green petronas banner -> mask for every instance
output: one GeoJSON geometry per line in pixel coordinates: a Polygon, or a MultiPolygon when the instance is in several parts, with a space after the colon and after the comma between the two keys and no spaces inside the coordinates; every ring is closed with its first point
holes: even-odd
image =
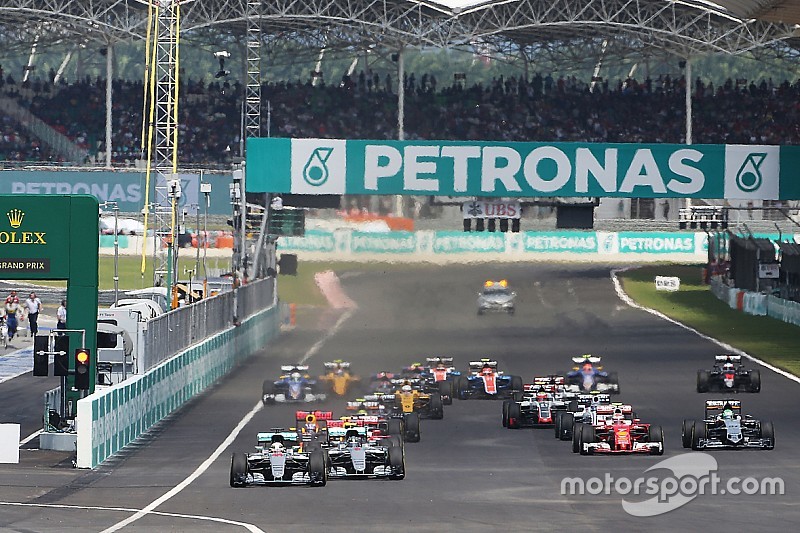
{"type": "Polygon", "coordinates": [[[631,197],[733,199],[756,200],[800,199],[800,180],[793,179],[793,171],[800,167],[800,147],[763,145],[700,145],[414,141],[367,141],[363,140],[252,138],[247,140],[246,192],[310,194],[370,194],[487,197],[631,197]]]}

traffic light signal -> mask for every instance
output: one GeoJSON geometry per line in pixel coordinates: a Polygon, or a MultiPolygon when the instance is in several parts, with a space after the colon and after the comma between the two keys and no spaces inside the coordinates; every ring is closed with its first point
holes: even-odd
{"type": "Polygon", "coordinates": [[[492,218],[491,217],[488,221],[488,231],[491,232],[495,232],[496,230],[496,219],[492,218]]]}
{"type": "Polygon", "coordinates": [[[65,376],[69,375],[69,337],[65,334],[55,336],[54,351],[54,376],[65,376]]]}
{"type": "Polygon", "coordinates": [[[518,219],[512,219],[511,226],[511,231],[515,233],[519,233],[520,231],[520,219],[516,218],[518,219]]]}
{"type": "Polygon", "coordinates": [[[463,221],[463,231],[466,232],[471,232],[471,219],[465,218],[463,221]]]}
{"type": "Polygon", "coordinates": [[[34,337],[33,356],[33,376],[49,376],[49,341],[48,343],[49,337],[45,335],[37,335],[34,337]]]}
{"type": "Polygon", "coordinates": [[[88,348],[79,348],[75,350],[74,358],[75,360],[75,376],[74,387],[77,389],[89,390],[90,386],[90,352],[88,348]]]}
{"type": "Polygon", "coordinates": [[[480,219],[476,219],[476,231],[481,232],[485,230],[485,219],[479,218],[480,219]]]}
{"type": "Polygon", "coordinates": [[[500,219],[499,223],[500,231],[503,232],[508,232],[509,226],[509,222],[507,218],[502,218],[504,219],[500,219]]]}

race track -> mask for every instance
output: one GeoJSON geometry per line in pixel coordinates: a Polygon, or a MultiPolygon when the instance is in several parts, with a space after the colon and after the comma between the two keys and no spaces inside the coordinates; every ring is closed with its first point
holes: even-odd
{"type": "MultiPolygon", "coordinates": [[[[781,477],[786,495],[700,495],[671,512],[653,517],[634,517],[623,511],[620,493],[564,496],[560,492],[563,477],[640,478],[651,465],[686,452],[680,445],[681,420],[702,417],[703,400],[714,396],[695,393],[695,371],[707,367],[720,348],[688,331],[623,303],[615,293],[607,265],[520,264],[404,268],[390,272],[344,272],[341,276],[344,289],[359,306],[354,312],[302,308],[296,329],[282,336],[273,347],[252,357],[218,385],[157,428],[152,436],[91,473],[58,466],[63,457],[38,451],[24,452],[21,466],[0,465],[0,531],[98,531],[124,525],[123,531],[283,531],[289,528],[305,532],[393,531],[480,532],[491,530],[675,531],[784,530],[800,524],[800,468],[794,443],[800,442],[799,384],[762,368],[762,393],[740,395],[746,412],[775,422],[777,446],[773,451],[712,451],[720,479],[781,477]],[[291,425],[294,406],[258,407],[262,380],[276,376],[278,367],[307,357],[314,373],[320,373],[325,360],[344,357],[360,375],[398,368],[431,355],[451,355],[462,369],[468,360],[488,356],[498,359],[501,369],[530,381],[534,375],[567,371],[571,357],[585,352],[603,356],[606,369],[619,372],[621,400],[632,404],[643,421],[662,425],[667,439],[664,457],[637,456],[587,457],[571,453],[569,443],[555,440],[552,429],[507,430],[501,426],[500,402],[455,400],[442,421],[423,421],[422,443],[406,445],[407,477],[402,481],[330,481],[326,488],[270,487],[229,488],[228,477],[231,451],[251,451],[258,430],[291,425]],[[484,280],[505,277],[519,294],[516,315],[476,316],[475,295],[484,280]],[[217,458],[202,465],[251,411],[252,418],[217,458]],[[134,515],[166,494],[153,513],[134,515]],[[181,485],[195,471],[198,475],[181,485]]],[[[1,397],[7,397],[13,380],[0,385],[1,397]]],[[[324,405],[342,414],[343,400],[324,405]]],[[[631,502],[646,498],[627,496],[631,502]]]]}

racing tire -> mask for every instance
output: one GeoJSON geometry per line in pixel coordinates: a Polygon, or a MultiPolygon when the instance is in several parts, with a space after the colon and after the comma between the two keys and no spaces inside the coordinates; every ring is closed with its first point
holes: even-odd
{"type": "Polygon", "coordinates": [[[572,433],[574,425],[574,414],[568,412],[562,414],[561,419],[561,430],[558,436],[559,440],[565,441],[572,439],[572,433]]]}
{"type": "Polygon", "coordinates": [[[399,435],[390,435],[386,440],[387,447],[391,448],[393,447],[397,447],[402,448],[403,446],[403,442],[399,435]]]}
{"type": "Polygon", "coordinates": [[[404,419],[405,432],[404,437],[405,442],[418,442],[421,440],[420,427],[420,420],[419,415],[415,412],[405,414],[404,419]]]}
{"type": "Polygon", "coordinates": [[[593,455],[593,449],[584,450],[584,444],[593,443],[596,441],[595,429],[594,426],[587,424],[581,424],[581,432],[579,440],[579,453],[582,455],[593,455]]]}
{"type": "Polygon", "coordinates": [[[502,423],[503,427],[508,427],[508,408],[511,402],[513,401],[509,400],[504,400],[502,406],[502,423]]]}
{"type": "Polygon", "coordinates": [[[453,386],[451,381],[444,380],[438,382],[438,390],[441,397],[444,405],[448,405],[452,404],[453,392],[453,386]]]}
{"type": "Polygon", "coordinates": [[[707,429],[704,421],[695,421],[692,426],[692,430],[691,447],[694,450],[698,450],[702,449],[701,439],[707,439],[707,429]]]}
{"type": "Polygon", "coordinates": [[[511,398],[511,400],[515,402],[519,402],[523,401],[523,400],[525,393],[523,392],[513,392],[511,398]]]}
{"type": "Polygon", "coordinates": [[[620,392],[619,381],[617,372],[609,372],[606,380],[608,384],[616,386],[613,391],[607,391],[611,394],[619,394],[620,392]]]}
{"type": "Polygon", "coordinates": [[[434,393],[430,395],[429,406],[429,417],[432,419],[439,420],[443,419],[444,415],[444,410],[442,397],[439,393],[434,393]]]}
{"type": "Polygon", "coordinates": [[[233,453],[231,458],[230,479],[230,486],[235,488],[244,487],[246,486],[246,481],[248,469],[248,463],[247,456],[243,453],[233,453]]]}
{"type": "Polygon", "coordinates": [[[554,417],[554,436],[556,439],[560,439],[561,429],[561,422],[562,418],[565,413],[564,411],[556,411],[554,417]]]}
{"type": "Polygon", "coordinates": [[[580,438],[582,430],[583,424],[579,422],[573,424],[572,435],[572,449],[573,453],[577,453],[581,450],[580,442],[580,438]]]}
{"type": "Polygon", "coordinates": [[[468,397],[467,393],[469,388],[469,384],[467,376],[459,376],[457,383],[457,395],[460,400],[466,400],[468,397]]]}
{"type": "Polygon", "coordinates": [[[325,456],[322,450],[316,450],[309,455],[308,472],[311,486],[325,486],[327,483],[327,472],[325,456]]]}
{"type": "Polygon", "coordinates": [[[522,416],[520,403],[512,402],[508,406],[508,429],[519,429],[521,426],[521,416],[522,416]]]}
{"type": "Polygon", "coordinates": [[[695,422],[692,420],[683,420],[682,431],[682,446],[687,449],[691,447],[692,439],[692,432],[693,426],[695,422]]]}
{"type": "Polygon", "coordinates": [[[393,480],[402,480],[405,476],[405,471],[404,452],[402,447],[391,447],[388,451],[388,457],[389,465],[392,469],[393,473],[389,478],[393,480]]]}
{"type": "Polygon", "coordinates": [[[749,390],[751,392],[756,393],[760,392],[761,386],[761,379],[759,370],[751,370],[749,374],[750,379],[749,390]]]}
{"type": "Polygon", "coordinates": [[[567,410],[568,411],[573,412],[573,413],[578,411],[578,401],[576,400],[571,400],[568,405],[567,410]]]}
{"type": "Polygon", "coordinates": [[[774,449],[775,441],[774,431],[774,427],[772,421],[766,421],[761,423],[761,439],[770,439],[770,444],[764,448],[770,450],[774,449]]]}
{"type": "Polygon", "coordinates": [[[650,443],[656,442],[661,444],[660,450],[656,450],[651,448],[650,453],[652,455],[663,455],[664,451],[664,437],[663,430],[661,426],[657,426],[651,425],[648,432],[648,439],[650,443]]]}
{"type": "Polygon", "coordinates": [[[521,376],[518,376],[514,375],[516,376],[511,376],[511,389],[514,391],[518,391],[522,392],[523,390],[523,382],[521,376]]]}
{"type": "Polygon", "coordinates": [[[262,385],[262,403],[265,405],[274,403],[274,400],[270,399],[267,399],[267,396],[272,396],[274,393],[274,382],[270,380],[265,380],[262,385]]]}
{"type": "Polygon", "coordinates": [[[393,418],[388,420],[387,425],[387,431],[389,435],[403,436],[403,421],[399,419],[393,418]]]}
{"type": "Polygon", "coordinates": [[[697,371],[697,393],[703,393],[708,392],[709,388],[709,373],[703,370],[697,371]]]}

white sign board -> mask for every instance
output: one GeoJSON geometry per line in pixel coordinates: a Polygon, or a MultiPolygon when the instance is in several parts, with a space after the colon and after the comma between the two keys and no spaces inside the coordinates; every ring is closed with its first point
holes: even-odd
{"type": "Polygon", "coordinates": [[[759,278],[764,279],[779,279],[779,263],[759,263],[759,278]]]}
{"type": "Polygon", "coordinates": [[[12,424],[0,424],[0,463],[9,464],[19,464],[20,424],[12,424]]]}
{"type": "Polygon", "coordinates": [[[521,206],[519,201],[510,201],[495,200],[491,201],[474,201],[464,202],[462,205],[463,219],[490,218],[513,219],[519,219],[521,215],[521,206]]]}
{"type": "Polygon", "coordinates": [[[680,290],[680,278],[676,277],[656,276],[655,281],[656,290],[674,292],[680,290]]]}

